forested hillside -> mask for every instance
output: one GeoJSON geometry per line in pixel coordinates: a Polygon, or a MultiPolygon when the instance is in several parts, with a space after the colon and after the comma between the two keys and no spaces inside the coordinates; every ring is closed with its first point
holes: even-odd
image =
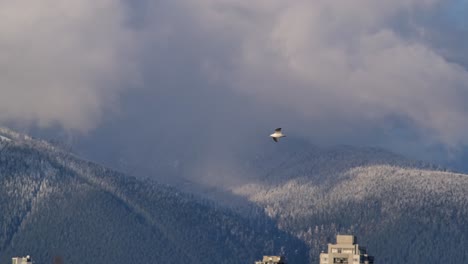
{"type": "Polygon", "coordinates": [[[305,147],[291,149],[285,144],[270,152],[260,155],[249,164],[249,168],[257,178],[250,182],[234,188],[234,192],[263,207],[268,215],[275,220],[280,228],[299,237],[310,246],[310,258],[312,263],[318,263],[318,256],[321,250],[326,250],[327,243],[335,242],[335,234],[355,234],[360,244],[368,247],[370,254],[376,256],[376,263],[460,263],[460,260],[468,259],[468,254],[465,248],[468,242],[468,176],[446,171],[422,162],[415,162],[382,150],[369,148],[338,147],[322,149],[310,146],[311,152],[305,147]]]}
{"type": "Polygon", "coordinates": [[[182,193],[174,188],[136,179],[80,159],[45,142],[33,139],[1,128],[0,152],[0,263],[9,263],[12,256],[30,254],[37,264],[52,263],[53,256],[61,256],[65,263],[120,263],[151,262],[178,263],[187,261],[201,263],[251,263],[265,254],[286,254],[292,263],[307,263],[307,249],[303,242],[277,229],[274,222],[260,213],[252,212],[252,218],[246,218],[213,203],[182,193]]]}
{"type": "Polygon", "coordinates": [[[217,169],[219,177],[236,177],[235,184],[221,186],[207,197],[215,198],[224,194],[223,204],[198,198],[172,187],[134,178],[81,159],[44,141],[37,140],[0,128],[0,240],[0,262],[8,263],[11,256],[31,254],[38,263],[51,263],[54,256],[61,256],[65,263],[93,263],[98,262],[133,263],[136,256],[143,261],[147,259],[170,263],[178,263],[187,259],[205,263],[251,263],[265,254],[286,254],[291,264],[304,263],[318,263],[318,255],[330,243],[335,241],[335,234],[354,234],[360,242],[380,264],[407,263],[458,263],[468,257],[465,247],[468,243],[468,176],[451,172],[423,162],[409,160],[401,156],[377,148],[358,148],[346,146],[322,148],[291,140],[287,144],[263,145],[258,152],[239,153],[236,165],[217,169]],[[244,199],[253,203],[244,207],[241,214],[228,209],[224,205],[238,204],[244,199]]]}

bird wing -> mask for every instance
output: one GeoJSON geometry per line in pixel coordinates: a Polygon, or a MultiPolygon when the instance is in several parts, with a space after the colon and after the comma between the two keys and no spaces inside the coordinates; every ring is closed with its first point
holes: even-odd
{"type": "Polygon", "coordinates": [[[276,142],[278,142],[278,139],[274,137],[271,138],[276,142]]]}
{"type": "Polygon", "coordinates": [[[276,130],[275,128],[275,132],[281,132],[281,128],[277,128],[276,130]]]}

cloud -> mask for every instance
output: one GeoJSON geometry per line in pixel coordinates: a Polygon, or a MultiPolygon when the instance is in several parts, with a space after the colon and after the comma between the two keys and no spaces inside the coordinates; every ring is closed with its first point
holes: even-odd
{"type": "Polygon", "coordinates": [[[120,1],[106,0],[62,1],[58,0],[32,1],[18,0],[20,1],[0,1],[0,15],[2,19],[0,30],[0,122],[13,122],[23,124],[34,124],[40,127],[59,125],[67,130],[86,131],[96,126],[106,110],[111,109],[118,101],[118,96],[127,78],[132,78],[134,66],[133,55],[132,31],[125,25],[127,17],[126,8],[120,1]]]}
{"type": "Polygon", "coordinates": [[[111,0],[85,0],[74,3],[52,0],[33,2],[0,0],[0,68],[0,121],[13,121],[48,127],[58,124],[68,130],[89,131],[87,142],[88,152],[105,159],[128,157],[143,166],[164,166],[153,162],[163,157],[177,159],[190,148],[187,159],[193,156],[202,158],[200,148],[215,157],[223,149],[240,148],[259,138],[251,135],[266,135],[279,124],[291,134],[317,142],[380,145],[392,146],[403,152],[440,144],[451,148],[467,143],[468,117],[466,104],[468,79],[466,49],[466,33],[458,20],[447,19],[453,3],[440,0],[401,0],[389,1],[357,0],[353,2],[328,0],[259,0],[255,1],[217,0],[158,1],[140,0],[123,3],[111,0]],[[202,131],[195,141],[186,131],[202,131]],[[224,132],[234,130],[238,133],[226,139],[224,132]],[[120,109],[120,115],[108,116],[115,108],[120,109]],[[138,91],[131,82],[138,76],[138,91]],[[234,142],[226,148],[227,141],[234,142]]]}
{"type": "Polygon", "coordinates": [[[395,119],[405,120],[409,130],[414,130],[425,142],[446,145],[450,147],[468,143],[465,132],[468,128],[467,110],[464,102],[467,97],[468,71],[459,64],[449,61],[441,51],[426,41],[424,34],[432,30],[431,25],[418,23],[418,17],[433,13],[447,3],[438,0],[382,1],[361,0],[352,2],[315,0],[279,1],[257,1],[253,2],[201,0],[181,2],[171,5],[171,10],[178,15],[157,24],[164,24],[169,34],[168,40],[184,41],[190,43],[204,78],[220,82],[239,94],[250,96],[267,105],[281,107],[290,111],[291,115],[325,127],[319,132],[310,126],[303,133],[309,135],[312,130],[325,136],[331,135],[325,130],[359,133],[366,129],[369,134],[379,129],[388,129],[388,122],[395,119]],[[408,32],[401,31],[401,21],[405,21],[408,32]]]}

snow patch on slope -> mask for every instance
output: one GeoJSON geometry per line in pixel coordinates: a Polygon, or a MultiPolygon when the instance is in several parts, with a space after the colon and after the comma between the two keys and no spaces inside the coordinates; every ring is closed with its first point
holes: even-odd
{"type": "Polygon", "coordinates": [[[7,137],[5,137],[1,135],[0,136],[0,141],[7,141],[7,142],[11,141],[11,139],[7,137]]]}
{"type": "MultiPolygon", "coordinates": [[[[383,212],[393,213],[399,211],[398,209],[420,206],[428,199],[435,199],[448,204],[468,204],[468,199],[464,196],[468,191],[468,175],[448,172],[409,168],[385,165],[377,165],[352,168],[343,174],[344,180],[338,181],[334,184],[326,187],[315,184],[305,177],[293,179],[281,184],[274,185],[256,184],[248,184],[234,189],[233,193],[245,197],[254,203],[262,206],[270,217],[288,218],[293,217],[304,217],[314,214],[321,213],[325,214],[340,205],[354,203],[364,203],[377,200],[382,201],[382,208],[383,212]]],[[[464,206],[458,210],[468,214],[468,210],[464,206]]]]}

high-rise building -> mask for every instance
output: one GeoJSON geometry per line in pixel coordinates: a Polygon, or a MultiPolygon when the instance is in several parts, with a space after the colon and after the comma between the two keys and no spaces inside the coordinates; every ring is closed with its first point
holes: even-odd
{"type": "Polygon", "coordinates": [[[12,264],[32,264],[32,261],[30,256],[29,255],[25,257],[13,257],[12,260],[12,264]]]}
{"type": "Polygon", "coordinates": [[[285,257],[281,256],[263,256],[263,260],[261,261],[256,261],[255,264],[287,264],[285,257]]]}
{"type": "Polygon", "coordinates": [[[366,248],[358,245],[356,237],[352,235],[337,235],[336,241],[337,240],[336,244],[328,244],[328,253],[320,253],[320,264],[374,264],[374,257],[368,255],[366,248]]]}

